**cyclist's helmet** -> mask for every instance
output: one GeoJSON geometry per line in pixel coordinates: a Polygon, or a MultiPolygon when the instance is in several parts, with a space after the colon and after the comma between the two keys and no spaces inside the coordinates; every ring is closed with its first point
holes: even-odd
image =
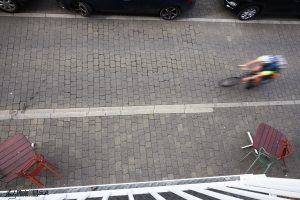
{"type": "Polygon", "coordinates": [[[280,69],[285,68],[286,68],[287,63],[288,64],[285,58],[281,55],[280,55],[273,56],[276,58],[276,62],[279,66],[279,68],[282,68],[280,69]]]}
{"type": "Polygon", "coordinates": [[[278,68],[285,68],[285,67],[287,64],[287,62],[285,58],[281,55],[264,55],[259,57],[258,58],[258,59],[261,63],[266,64],[270,64],[274,63],[275,65],[275,62],[278,66],[278,68]]]}

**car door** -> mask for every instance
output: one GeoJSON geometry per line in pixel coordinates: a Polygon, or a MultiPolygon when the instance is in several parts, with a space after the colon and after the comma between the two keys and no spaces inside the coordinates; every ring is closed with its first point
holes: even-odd
{"type": "Polygon", "coordinates": [[[294,14],[299,15],[300,15],[300,0],[294,0],[295,2],[296,7],[295,5],[296,8],[296,13],[294,14]]]}
{"type": "Polygon", "coordinates": [[[88,0],[93,4],[93,8],[97,11],[118,11],[123,9],[122,1],[120,0],[88,0]]]}
{"type": "Polygon", "coordinates": [[[141,4],[141,0],[119,0],[122,5],[123,10],[122,10],[123,12],[132,13],[140,13],[141,11],[141,7],[140,9],[141,4]]]}
{"type": "Polygon", "coordinates": [[[297,5],[299,8],[299,2],[300,0],[268,0],[268,4],[266,7],[266,12],[270,13],[270,14],[274,13],[283,14],[296,14],[298,9],[297,10],[297,5]]]}
{"type": "Polygon", "coordinates": [[[162,6],[163,2],[167,1],[165,0],[122,0],[126,2],[124,2],[125,7],[132,12],[139,13],[154,13],[159,11],[159,10],[162,6]]]}

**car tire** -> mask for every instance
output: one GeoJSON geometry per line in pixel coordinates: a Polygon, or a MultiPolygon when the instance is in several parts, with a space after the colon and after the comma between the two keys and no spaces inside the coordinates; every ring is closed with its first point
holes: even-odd
{"type": "Polygon", "coordinates": [[[260,8],[257,6],[251,6],[247,7],[242,10],[238,13],[238,18],[243,21],[250,20],[254,19],[259,13],[260,12],[260,8]]]}
{"type": "Polygon", "coordinates": [[[5,11],[3,12],[13,13],[18,11],[19,7],[17,3],[15,1],[11,0],[0,0],[0,10],[5,11]]]}
{"type": "Polygon", "coordinates": [[[163,8],[162,8],[160,12],[160,17],[165,20],[173,20],[177,18],[181,13],[181,11],[178,7],[174,6],[168,6],[163,8]]]}
{"type": "Polygon", "coordinates": [[[78,9],[81,15],[81,16],[86,17],[90,16],[91,15],[93,11],[92,7],[88,4],[84,2],[78,2],[78,9]]]}

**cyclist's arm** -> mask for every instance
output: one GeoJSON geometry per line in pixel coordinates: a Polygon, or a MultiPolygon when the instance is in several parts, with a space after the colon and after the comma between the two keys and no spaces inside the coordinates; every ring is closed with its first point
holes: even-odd
{"type": "Polygon", "coordinates": [[[240,65],[239,66],[243,68],[248,68],[253,65],[260,63],[262,62],[258,59],[253,59],[255,60],[252,60],[244,64],[240,65]]]}

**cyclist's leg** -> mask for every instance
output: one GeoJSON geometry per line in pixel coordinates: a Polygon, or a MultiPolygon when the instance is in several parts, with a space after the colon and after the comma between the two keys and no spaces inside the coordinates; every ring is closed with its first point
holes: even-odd
{"type": "Polygon", "coordinates": [[[263,71],[259,73],[262,74],[264,76],[272,76],[277,73],[274,71],[263,71]]]}
{"type": "Polygon", "coordinates": [[[256,83],[260,83],[261,80],[265,77],[270,77],[274,75],[275,74],[277,73],[274,71],[263,71],[261,72],[260,72],[255,75],[248,77],[242,79],[242,81],[246,82],[249,81],[255,81],[256,83]]]}
{"type": "Polygon", "coordinates": [[[263,80],[265,80],[274,79],[278,77],[279,75],[278,71],[262,71],[264,72],[260,72],[264,75],[263,80]]]}
{"type": "Polygon", "coordinates": [[[242,79],[243,82],[254,81],[257,83],[259,83],[261,80],[265,75],[264,75],[260,73],[257,74],[252,76],[246,77],[242,79]]]}

